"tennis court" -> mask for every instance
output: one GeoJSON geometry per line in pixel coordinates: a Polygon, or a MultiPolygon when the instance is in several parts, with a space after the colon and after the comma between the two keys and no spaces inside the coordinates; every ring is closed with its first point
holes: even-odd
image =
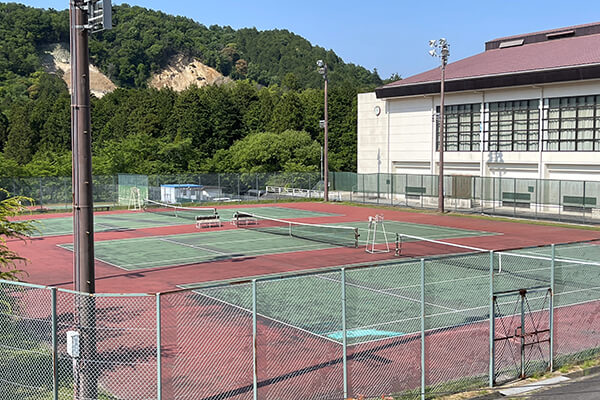
{"type": "MultiPolygon", "coordinates": [[[[421,329],[421,261],[407,261],[370,268],[349,269],[345,272],[346,320],[347,345],[359,344],[419,333],[421,329]]],[[[340,296],[342,281],[341,271],[262,280],[256,283],[257,314],[265,320],[290,327],[328,341],[342,343],[340,296]],[[285,307],[272,307],[277,304],[285,304],[285,307]]],[[[490,256],[488,252],[428,260],[425,265],[426,330],[437,330],[475,324],[489,318],[490,256]]],[[[562,307],[576,305],[600,299],[600,264],[595,264],[593,254],[600,254],[600,245],[579,244],[572,247],[562,245],[560,250],[578,257],[572,260],[556,258],[556,306],[562,307]],[[582,257],[582,252],[590,255],[589,260],[582,257]]],[[[496,253],[494,260],[494,291],[499,292],[528,288],[550,287],[550,257],[522,258],[524,254],[547,255],[551,252],[550,246],[516,252],[496,253]],[[500,271],[500,254],[504,261],[500,271]]],[[[248,284],[199,289],[195,291],[207,302],[252,313],[252,297],[248,284]]],[[[528,301],[543,301],[546,294],[541,291],[530,296],[528,301]]],[[[507,299],[498,303],[500,307],[511,306],[515,300],[507,299]]],[[[185,285],[186,289],[195,285],[185,285]]]]}
{"type": "MultiPolygon", "coordinates": [[[[129,230],[178,225],[192,225],[196,215],[200,215],[202,211],[196,211],[192,208],[188,208],[189,212],[174,213],[163,210],[154,210],[158,212],[133,211],[129,212],[95,214],[94,219],[94,228],[95,232],[124,231],[129,230]]],[[[34,236],[41,237],[68,235],[73,234],[73,218],[71,216],[43,219],[39,220],[38,231],[34,236]]],[[[273,218],[290,218],[288,219],[337,216],[337,214],[274,206],[258,208],[262,215],[273,218]]],[[[219,208],[218,212],[222,221],[230,221],[238,208],[219,208]]]]}
{"type": "MultiPolygon", "coordinates": [[[[243,226],[244,229],[207,230],[189,234],[180,234],[113,240],[95,241],[95,255],[97,260],[127,270],[136,270],[222,260],[234,258],[252,257],[273,254],[320,250],[343,246],[354,247],[355,241],[355,229],[362,234],[358,241],[359,247],[365,245],[368,222],[351,222],[342,224],[317,225],[297,223],[302,230],[301,234],[290,236],[287,227],[277,226],[264,228],[262,224],[243,226]]],[[[392,221],[387,221],[385,225],[389,233],[388,238],[393,249],[394,232],[409,232],[435,238],[452,238],[477,237],[493,234],[487,232],[392,221]]],[[[63,244],[59,246],[72,251],[72,244],[63,244]]],[[[376,241],[382,243],[385,237],[381,233],[376,241]]],[[[269,210],[272,215],[287,211],[269,210]]],[[[274,220],[280,224],[288,221],[274,220]]],[[[362,248],[354,251],[364,251],[362,248]]],[[[264,206],[260,211],[265,211],[264,206]]]]}

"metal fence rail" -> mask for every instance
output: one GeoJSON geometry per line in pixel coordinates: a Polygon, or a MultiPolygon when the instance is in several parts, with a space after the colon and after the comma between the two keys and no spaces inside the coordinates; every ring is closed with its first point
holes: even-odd
{"type": "MultiPolygon", "coordinates": [[[[588,223],[600,223],[600,182],[587,181],[465,176],[445,176],[444,180],[446,209],[464,212],[472,212],[531,218],[588,223]]],[[[356,174],[344,172],[330,172],[331,190],[337,191],[343,200],[366,203],[421,208],[437,208],[438,176],[432,175],[378,173],[370,174],[356,174]]]]}
{"type": "MultiPolygon", "coordinates": [[[[446,209],[450,210],[542,219],[588,223],[600,223],[600,182],[583,181],[463,176],[445,176],[446,209]]],[[[268,201],[298,198],[323,198],[323,182],[318,172],[299,173],[279,172],[275,173],[221,173],[207,174],[141,175],[94,176],[94,202],[100,205],[128,205],[131,187],[139,187],[142,197],[164,202],[161,185],[184,184],[202,186],[201,194],[187,195],[168,200],[180,203],[211,201],[238,201],[245,200],[268,201]]],[[[437,208],[438,175],[388,174],[358,174],[350,172],[329,172],[330,200],[357,202],[420,208],[437,208]]],[[[53,209],[71,209],[72,198],[70,177],[0,177],[0,186],[14,194],[27,196],[34,199],[36,207],[42,210],[53,209]]]]}
{"type": "Polygon", "coordinates": [[[593,333],[600,318],[600,275],[597,262],[597,241],[496,253],[484,252],[402,261],[388,265],[343,268],[211,285],[156,294],[85,294],[57,288],[0,280],[0,399],[78,399],[82,385],[94,385],[96,399],[339,399],[361,395],[369,398],[393,394],[416,399],[480,388],[595,356],[600,350],[600,339],[593,333]],[[71,354],[67,345],[68,332],[77,332],[81,339],[79,356],[71,354]]]}

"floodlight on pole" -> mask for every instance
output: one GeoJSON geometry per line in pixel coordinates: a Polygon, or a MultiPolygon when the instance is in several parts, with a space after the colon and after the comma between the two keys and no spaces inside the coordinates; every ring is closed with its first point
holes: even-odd
{"type": "Polygon", "coordinates": [[[445,69],[450,54],[449,49],[449,45],[445,37],[438,40],[430,40],[428,45],[432,48],[429,52],[430,56],[440,58],[441,64],[440,95],[439,131],[438,141],[439,145],[439,166],[438,189],[438,212],[444,212],[444,141],[444,99],[445,69]]]}
{"type": "Polygon", "coordinates": [[[328,69],[327,64],[322,60],[317,60],[316,64],[318,68],[318,72],[323,76],[324,80],[324,133],[323,154],[323,172],[324,194],[324,201],[329,201],[328,192],[328,124],[328,79],[327,75],[328,69]]]}

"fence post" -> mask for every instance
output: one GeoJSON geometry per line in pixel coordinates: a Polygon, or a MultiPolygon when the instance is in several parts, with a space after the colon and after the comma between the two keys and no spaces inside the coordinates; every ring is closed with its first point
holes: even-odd
{"type": "Polygon", "coordinates": [[[257,302],[256,283],[256,279],[252,279],[252,322],[253,360],[253,399],[256,400],[258,399],[257,371],[257,302]]]}
{"type": "Polygon", "coordinates": [[[366,201],[365,192],[366,191],[365,188],[365,174],[362,175],[363,179],[363,203],[367,202],[366,201]]]}
{"type": "MultiPolygon", "coordinates": [[[[425,193],[421,193],[420,199],[421,201],[421,210],[424,206],[423,201],[424,201],[424,197],[425,193]]],[[[421,188],[425,187],[424,186],[424,177],[421,173],[421,188]]]]}
{"type": "Polygon", "coordinates": [[[390,205],[393,206],[394,188],[393,181],[394,183],[394,175],[393,173],[389,173],[388,176],[389,181],[390,179],[390,191],[389,189],[390,195],[390,205]]]}
{"type": "Polygon", "coordinates": [[[586,197],[585,199],[586,193],[586,188],[585,181],[583,181],[583,187],[582,206],[583,204],[582,211],[582,223],[586,224],[585,223],[585,219],[586,201],[586,197]]]}
{"type": "Polygon", "coordinates": [[[40,208],[43,208],[44,204],[44,191],[43,186],[44,186],[42,182],[44,178],[40,177],[40,200],[39,202],[40,208]]]}
{"type": "Polygon", "coordinates": [[[58,378],[59,374],[58,367],[58,350],[57,327],[57,288],[51,287],[51,311],[52,319],[51,323],[52,339],[52,352],[53,374],[53,399],[58,400],[58,389],[59,385],[58,378]]]}
{"type": "Polygon", "coordinates": [[[380,174],[378,171],[377,176],[377,204],[379,204],[380,200],[380,174]]]}
{"type": "Polygon", "coordinates": [[[480,182],[480,190],[481,208],[481,213],[483,214],[485,210],[484,203],[484,190],[485,181],[487,181],[486,179],[484,182],[484,177],[481,177],[479,178],[480,182]]]}
{"type": "Polygon", "coordinates": [[[421,397],[420,395],[421,400],[425,400],[426,381],[426,377],[425,346],[425,259],[421,258],[421,263],[421,322],[420,320],[421,326],[421,397]]]}
{"type": "Polygon", "coordinates": [[[489,358],[489,387],[493,387],[495,382],[495,345],[494,341],[495,333],[494,291],[494,251],[490,251],[489,256],[489,349],[490,353],[489,358]]]}
{"type": "Polygon", "coordinates": [[[347,355],[347,346],[346,307],[346,287],[345,268],[341,268],[341,283],[342,317],[342,330],[343,360],[343,384],[344,398],[348,398],[348,394],[347,355]]]}
{"type": "Polygon", "coordinates": [[[535,199],[536,203],[535,210],[535,217],[537,220],[538,216],[539,200],[539,179],[536,179],[535,194],[535,199]]]}
{"type": "Polygon", "coordinates": [[[162,346],[161,335],[161,294],[157,292],[156,297],[156,341],[157,372],[157,400],[162,400],[162,369],[161,350],[162,346]]]}
{"type": "Polygon", "coordinates": [[[562,180],[559,180],[558,183],[559,188],[558,189],[558,207],[559,221],[561,221],[561,214],[562,200],[561,196],[562,186],[562,180]]]}
{"type": "Polygon", "coordinates": [[[258,173],[255,174],[256,188],[256,192],[257,200],[260,200],[259,185],[259,178],[258,173]]]}
{"type": "Polygon", "coordinates": [[[492,177],[492,213],[495,213],[496,191],[495,193],[496,179],[495,177],[492,177]]]}
{"type": "Polygon", "coordinates": [[[550,292],[549,317],[549,327],[550,331],[549,344],[549,358],[550,363],[549,367],[551,373],[554,369],[554,309],[555,280],[555,246],[553,243],[551,246],[551,265],[550,288],[551,294],[550,292]]]}
{"type": "Polygon", "coordinates": [[[221,184],[221,174],[219,173],[217,173],[218,185],[218,187],[219,197],[223,197],[224,195],[222,191],[221,184]]]}

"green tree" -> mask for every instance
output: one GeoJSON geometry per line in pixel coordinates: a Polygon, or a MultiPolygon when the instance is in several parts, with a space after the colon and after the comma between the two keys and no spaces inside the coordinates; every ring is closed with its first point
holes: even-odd
{"type": "Polygon", "coordinates": [[[238,141],[227,150],[217,151],[209,164],[214,171],[241,172],[318,171],[320,152],[320,145],[312,139],[307,132],[287,130],[281,133],[265,132],[251,134],[238,141]]]}
{"type": "Polygon", "coordinates": [[[270,130],[276,132],[282,132],[288,130],[302,130],[303,126],[304,113],[302,107],[302,103],[299,96],[296,92],[290,91],[283,94],[279,101],[276,105],[272,113],[272,117],[270,125],[270,130]]]}
{"type": "Polygon", "coordinates": [[[6,144],[4,150],[7,157],[11,158],[21,164],[25,164],[31,160],[33,153],[33,145],[32,140],[34,133],[30,124],[30,111],[27,104],[17,104],[11,110],[10,115],[11,115],[6,144]]]}
{"type": "Polygon", "coordinates": [[[4,146],[7,140],[8,130],[8,120],[6,116],[1,112],[0,113],[0,153],[4,148],[4,146]]]}
{"type": "Polygon", "coordinates": [[[21,214],[27,210],[26,205],[31,203],[31,199],[21,196],[11,196],[9,192],[4,189],[0,188],[0,198],[4,198],[0,203],[0,279],[16,280],[24,271],[17,269],[19,265],[26,262],[26,259],[19,255],[14,251],[9,249],[7,245],[7,240],[12,239],[26,240],[26,238],[36,231],[35,222],[31,220],[15,220],[12,218],[21,214]]]}

